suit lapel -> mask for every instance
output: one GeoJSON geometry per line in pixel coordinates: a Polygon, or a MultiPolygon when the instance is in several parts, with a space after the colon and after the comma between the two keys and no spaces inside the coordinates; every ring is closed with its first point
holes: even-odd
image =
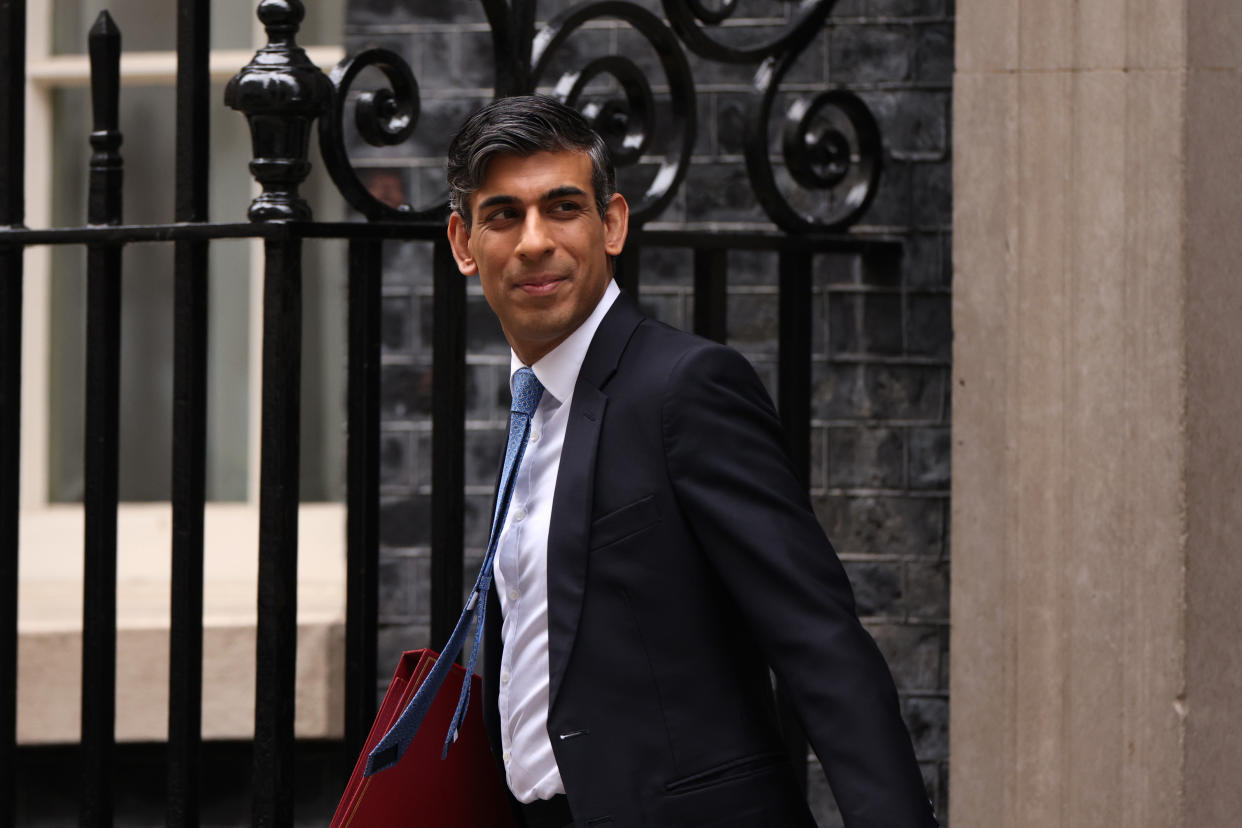
{"type": "Polygon", "coordinates": [[[622,292],[602,321],[587,352],[574,389],[558,473],[548,537],[548,596],[550,709],[555,703],[577,632],[587,577],[589,532],[591,519],[597,450],[608,398],[603,389],[615,371],[627,343],[643,317],[630,297],[622,292]]]}

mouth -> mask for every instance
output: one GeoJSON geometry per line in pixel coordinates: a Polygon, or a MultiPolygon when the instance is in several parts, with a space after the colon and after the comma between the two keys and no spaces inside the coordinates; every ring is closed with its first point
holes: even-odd
{"type": "Polygon", "coordinates": [[[531,296],[541,296],[553,293],[563,284],[568,283],[568,277],[551,274],[546,274],[537,276],[527,277],[517,282],[515,286],[524,293],[531,296]]]}

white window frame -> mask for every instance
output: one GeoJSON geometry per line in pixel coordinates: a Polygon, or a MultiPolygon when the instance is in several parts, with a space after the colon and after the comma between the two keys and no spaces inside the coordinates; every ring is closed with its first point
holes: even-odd
{"type": "MultiPolygon", "coordinates": [[[[50,416],[51,248],[36,246],[26,249],[23,305],[21,485],[19,525],[19,739],[20,743],[77,742],[81,637],[84,530],[82,505],[48,502],[50,416]]],[[[261,392],[262,244],[251,243],[249,343],[249,442],[247,501],[205,504],[204,737],[237,739],[252,736],[256,605],[261,392]]],[[[166,739],[171,509],[170,503],[121,503],[118,512],[118,634],[117,739],[146,741],[166,739]]],[[[301,737],[339,737],[342,731],[343,643],[345,563],[345,506],[340,503],[302,504],[299,513],[299,629],[297,733],[301,737]]],[[[28,11],[26,107],[26,225],[37,229],[51,224],[53,93],[58,89],[89,86],[89,60],[85,54],[52,55],[52,3],[41,3],[28,11]]],[[[121,85],[175,85],[176,52],[123,53],[121,61],[121,85]]],[[[252,50],[212,50],[210,57],[211,81],[223,84],[252,59],[252,50]]],[[[320,46],[306,48],[311,60],[327,71],[343,57],[342,47],[320,46]]],[[[267,42],[261,26],[255,21],[255,49],[267,42]]]]}

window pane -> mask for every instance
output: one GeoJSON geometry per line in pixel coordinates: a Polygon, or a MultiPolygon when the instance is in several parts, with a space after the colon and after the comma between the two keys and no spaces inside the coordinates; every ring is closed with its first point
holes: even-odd
{"type": "MultiPolygon", "coordinates": [[[[347,249],[344,241],[311,241],[304,243],[304,269],[301,407],[300,497],[304,501],[343,501],[345,497],[345,459],[346,370],[347,249]]],[[[314,199],[316,187],[312,185],[304,193],[313,202],[316,220],[341,220],[340,198],[314,199]]]]}
{"type": "MultiPolygon", "coordinates": [[[[171,244],[134,244],[123,252],[120,472],[120,498],[127,501],[167,500],[170,494],[172,367],[173,249],[171,244]]],[[[209,314],[208,497],[216,501],[246,499],[248,411],[249,255],[246,243],[214,243],[210,250],[209,314]]],[[[79,247],[58,247],[53,256],[52,361],[49,499],[56,502],[82,499],[82,472],[85,324],[85,250],[79,247]]],[[[120,109],[125,169],[124,220],[128,223],[169,222],[172,218],[173,181],[174,93],[170,88],[125,88],[120,109]]],[[[84,223],[88,172],[89,95],[83,88],[55,92],[54,199],[54,222],[61,227],[84,223]]],[[[213,168],[222,171],[212,177],[212,208],[218,211],[220,201],[248,200],[248,141],[243,118],[213,118],[213,168]]],[[[213,89],[213,99],[220,99],[222,89],[213,89]]]]}
{"type": "MultiPolygon", "coordinates": [[[[123,253],[120,498],[126,501],[162,501],[170,496],[173,284],[173,250],[170,244],[134,244],[123,253]]],[[[343,243],[309,241],[305,247],[303,348],[301,493],[304,500],[342,500],[344,492],[345,249],[343,243]]],[[[247,500],[250,410],[248,375],[251,355],[250,306],[252,273],[249,241],[218,241],[209,246],[208,499],[247,500]]],[[[85,283],[85,251],[79,247],[59,247],[53,253],[52,358],[49,499],[55,502],[76,501],[82,498],[85,283]]],[[[120,96],[125,170],[125,223],[163,223],[173,219],[174,90],[166,87],[127,87],[120,96]]],[[[89,95],[85,89],[64,89],[54,94],[53,220],[58,227],[83,224],[88,174],[89,95]]],[[[252,196],[250,136],[244,117],[221,106],[212,106],[210,218],[217,221],[243,221],[252,196]]],[[[319,164],[317,148],[312,146],[313,176],[302,189],[320,220],[342,219],[342,201],[319,164]]],[[[212,101],[222,101],[224,91],[219,86],[211,91],[212,101]]]]}
{"type": "Polygon", "coordinates": [[[317,0],[305,3],[306,16],[300,28],[296,41],[303,46],[321,46],[340,45],[343,41],[345,17],[345,0],[317,0]]]}

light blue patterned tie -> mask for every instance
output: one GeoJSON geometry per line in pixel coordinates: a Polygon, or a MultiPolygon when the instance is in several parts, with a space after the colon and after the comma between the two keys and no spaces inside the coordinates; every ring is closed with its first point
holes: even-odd
{"type": "Polygon", "coordinates": [[[487,599],[492,579],[495,553],[512,494],[513,482],[529,437],[531,419],[545,390],[529,367],[522,367],[514,374],[509,436],[489,541],[480,572],[459,621],[432,669],[401,716],[369,754],[365,775],[369,776],[396,764],[411,742],[463,643],[472,618],[478,609],[478,622],[458,704],[444,743],[442,758],[446,756],[450,745],[455,741],[469,702],[470,685],[485,623],[487,599]]]}

